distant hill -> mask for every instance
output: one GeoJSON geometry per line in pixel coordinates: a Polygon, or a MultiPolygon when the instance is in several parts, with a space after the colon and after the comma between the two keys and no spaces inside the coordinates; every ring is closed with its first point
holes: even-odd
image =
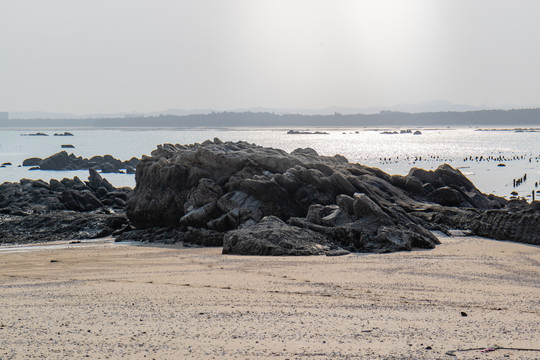
{"type": "MultiPolygon", "coordinates": [[[[418,103],[408,104],[400,104],[392,106],[374,106],[367,108],[360,108],[340,106],[331,106],[319,109],[291,108],[286,108],[282,109],[261,107],[241,108],[228,110],[228,112],[241,113],[245,112],[258,113],[271,113],[281,115],[295,114],[306,115],[331,115],[338,113],[345,115],[366,114],[376,114],[382,111],[395,111],[415,113],[455,111],[495,110],[485,106],[480,106],[457,104],[444,100],[433,100],[418,103]]],[[[8,116],[12,119],[26,120],[35,119],[101,119],[122,118],[145,117],[164,115],[178,115],[176,116],[208,114],[218,112],[224,112],[214,109],[193,109],[189,110],[181,109],[170,109],[166,110],[146,112],[142,113],[130,112],[104,113],[99,113],[79,115],[68,113],[55,113],[40,111],[11,111],[8,116]]],[[[512,107],[501,107],[500,109],[508,109],[512,107]]],[[[536,106],[529,106],[526,108],[533,108],[536,106]]]]}
{"type": "Polygon", "coordinates": [[[372,127],[391,126],[395,127],[424,126],[540,126],[540,109],[531,109],[499,110],[483,110],[459,112],[454,111],[442,112],[409,113],[405,112],[385,111],[375,114],[343,114],[337,113],[325,115],[279,114],[268,112],[214,112],[207,114],[140,116],[121,118],[56,119],[9,120],[0,122],[0,126],[19,128],[54,127],[59,128],[82,127],[97,127],[101,128],[116,127],[173,127],[180,128],[203,127],[330,127],[338,126],[351,127],[372,127]]]}
{"type": "MultiPolygon", "coordinates": [[[[228,110],[228,112],[241,113],[245,112],[258,113],[272,113],[280,115],[292,114],[309,115],[331,115],[338,113],[345,115],[360,114],[374,114],[384,111],[393,111],[413,113],[457,111],[456,112],[483,110],[489,110],[493,109],[483,106],[477,106],[457,104],[444,100],[433,100],[410,104],[400,104],[392,106],[380,106],[365,108],[334,106],[319,109],[291,108],[285,108],[281,109],[261,107],[243,108],[228,110]]],[[[193,109],[189,110],[181,109],[169,109],[162,111],[156,111],[140,113],[130,112],[106,113],[98,113],[79,115],[68,113],[54,113],[38,111],[10,112],[9,118],[14,119],[71,119],[120,118],[149,117],[163,115],[174,115],[179,116],[199,114],[209,114],[213,112],[224,112],[213,109],[193,109]]],[[[500,109],[507,109],[505,106],[500,109]]]]}

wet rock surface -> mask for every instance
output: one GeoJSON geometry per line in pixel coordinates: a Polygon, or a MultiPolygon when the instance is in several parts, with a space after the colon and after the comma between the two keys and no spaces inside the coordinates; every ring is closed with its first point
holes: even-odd
{"type": "MultiPolygon", "coordinates": [[[[212,233],[217,245],[222,234],[223,253],[262,255],[298,255],[321,254],[331,251],[384,252],[434,247],[438,242],[431,230],[447,232],[454,228],[468,229],[476,234],[501,239],[533,243],[540,243],[535,229],[539,228],[538,209],[529,209],[526,204],[513,205],[503,198],[481,193],[461,172],[445,164],[433,171],[413,168],[407,176],[389,175],[378,169],[350,163],[342,156],[319,156],[314,149],[298,149],[290,153],[278,149],[266,148],[244,142],[225,142],[215,139],[201,144],[183,145],[161,144],[149,157],[143,157],[137,168],[136,181],[137,185],[127,203],[127,216],[137,231],[157,227],[174,229],[180,234],[196,231],[212,233]]],[[[130,239],[135,232],[124,232],[121,239],[130,239]]]]}
{"type": "Polygon", "coordinates": [[[0,185],[0,243],[24,243],[32,241],[48,241],[93,238],[97,238],[110,235],[127,224],[127,219],[125,215],[125,203],[132,189],[128,188],[115,188],[95,170],[91,168],[88,181],[83,181],[76,177],[72,179],[52,180],[48,183],[42,180],[35,180],[23,179],[16,183],[4,183],[0,185]]]}

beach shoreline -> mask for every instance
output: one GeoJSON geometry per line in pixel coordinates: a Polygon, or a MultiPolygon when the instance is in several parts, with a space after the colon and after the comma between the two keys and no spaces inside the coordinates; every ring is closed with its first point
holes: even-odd
{"type": "MultiPolygon", "coordinates": [[[[41,358],[154,358],[158,359],[265,358],[313,359],[410,358],[422,359],[445,358],[450,350],[485,347],[535,348],[540,334],[537,323],[540,306],[538,299],[540,253],[538,246],[474,237],[450,237],[440,235],[441,244],[434,249],[386,254],[354,254],[337,257],[269,257],[222,255],[221,248],[184,248],[180,246],[118,244],[111,240],[75,243],[52,249],[50,243],[31,251],[0,251],[0,283],[2,303],[0,312],[0,359],[41,358]]],[[[488,353],[473,351],[456,353],[458,359],[475,358],[537,358],[540,353],[502,349],[488,353]]]]}

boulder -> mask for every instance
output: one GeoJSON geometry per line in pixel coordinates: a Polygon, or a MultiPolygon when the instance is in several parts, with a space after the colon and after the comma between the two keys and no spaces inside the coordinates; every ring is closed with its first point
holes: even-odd
{"type": "Polygon", "coordinates": [[[39,166],[42,160],[41,158],[33,157],[34,158],[29,158],[24,160],[22,164],[24,166],[39,166]]]}
{"type": "Polygon", "coordinates": [[[73,166],[72,161],[65,150],[60,152],[55,154],[49,157],[44,159],[40,162],[39,166],[41,170],[76,170],[77,168],[73,166]]]}
{"type": "Polygon", "coordinates": [[[103,162],[100,166],[103,173],[116,173],[120,172],[120,170],[119,166],[115,163],[107,162],[103,162]]]}
{"type": "Polygon", "coordinates": [[[278,218],[273,216],[269,216],[264,218],[258,223],[245,228],[227,232],[224,237],[223,242],[223,254],[250,255],[323,255],[331,251],[330,245],[325,237],[308,229],[303,229],[293,226],[287,224],[278,218]]]}
{"type": "Polygon", "coordinates": [[[341,194],[336,197],[336,204],[347,213],[350,215],[354,215],[354,198],[350,196],[342,194],[341,194]]]}
{"type": "Polygon", "coordinates": [[[95,210],[99,208],[103,207],[103,205],[95,195],[88,191],[67,190],[62,192],[61,199],[65,206],[69,210],[73,210],[82,212],[87,211],[95,210]]]}
{"type": "Polygon", "coordinates": [[[463,197],[460,192],[454,189],[447,186],[445,186],[434,190],[427,195],[428,199],[436,203],[446,206],[458,206],[464,201],[463,197]]]}
{"type": "Polygon", "coordinates": [[[362,218],[368,216],[374,216],[378,218],[382,218],[387,219],[388,217],[380,207],[372,200],[365,194],[355,193],[354,195],[353,208],[354,216],[357,218],[362,218]]]}

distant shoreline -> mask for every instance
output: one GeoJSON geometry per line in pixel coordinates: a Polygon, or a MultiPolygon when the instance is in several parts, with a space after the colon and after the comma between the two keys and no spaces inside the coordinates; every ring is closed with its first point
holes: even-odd
{"type": "Polygon", "coordinates": [[[13,119],[0,121],[0,127],[8,128],[130,128],[216,128],[231,127],[235,128],[250,127],[258,127],[262,128],[277,127],[375,127],[387,126],[400,127],[414,126],[418,127],[433,126],[494,126],[527,127],[540,126],[540,109],[489,110],[484,110],[460,112],[440,112],[412,113],[388,111],[383,111],[377,114],[357,114],[347,115],[336,113],[332,115],[277,114],[266,112],[215,112],[207,114],[146,116],[123,118],[50,119],[13,119]]]}

